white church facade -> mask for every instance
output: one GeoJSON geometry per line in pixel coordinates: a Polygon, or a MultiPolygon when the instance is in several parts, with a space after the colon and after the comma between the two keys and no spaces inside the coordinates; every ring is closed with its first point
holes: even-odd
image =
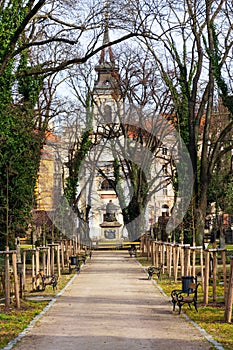
{"type": "MultiPolygon", "coordinates": [[[[97,145],[90,156],[95,164],[94,168],[95,174],[89,191],[90,195],[86,192],[87,199],[91,207],[91,212],[89,224],[90,228],[90,239],[98,241],[113,241],[120,242],[128,239],[128,233],[123,221],[122,209],[119,202],[118,195],[111,185],[111,179],[114,179],[114,152],[121,152],[125,144],[125,138],[121,131],[121,125],[126,119],[124,113],[125,109],[120,92],[118,68],[115,63],[113,53],[111,47],[108,47],[101,52],[99,63],[95,68],[97,75],[93,91],[94,108],[93,113],[93,143],[97,141],[97,145]],[[114,216],[114,221],[106,220],[109,205],[111,206],[114,216]]],[[[150,181],[156,177],[145,211],[145,223],[144,230],[150,230],[154,227],[160,216],[169,214],[174,202],[174,194],[170,178],[169,162],[166,145],[161,144],[159,148],[157,159],[150,167],[150,171],[147,175],[150,181]]],[[[126,179],[122,175],[123,190],[126,200],[126,205],[130,197],[130,189],[126,179]]],[[[106,26],[104,36],[104,44],[109,43],[108,30],[106,26]]],[[[127,136],[131,140],[136,136],[129,132],[127,136]]],[[[87,170],[86,177],[90,175],[87,170]]],[[[121,154],[127,158],[128,155],[121,154]]],[[[127,130],[131,130],[129,125],[127,130]]],[[[133,128],[135,131],[135,124],[133,128]]]]}

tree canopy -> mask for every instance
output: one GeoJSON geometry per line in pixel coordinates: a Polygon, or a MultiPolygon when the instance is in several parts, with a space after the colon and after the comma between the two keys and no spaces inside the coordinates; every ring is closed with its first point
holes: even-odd
{"type": "MultiPolygon", "coordinates": [[[[54,79],[58,83],[67,77],[66,72],[84,63],[108,46],[127,43],[117,48],[124,56],[128,45],[125,67],[129,57],[140,63],[137,72],[128,67],[122,86],[125,98],[131,99],[136,105],[157,109],[162,115],[169,115],[188,148],[194,172],[193,210],[195,214],[195,232],[197,244],[202,244],[204,224],[208,201],[208,187],[222,156],[232,149],[232,102],[232,20],[233,10],[232,3],[226,0],[214,1],[166,0],[162,1],[120,0],[116,2],[110,1],[85,1],[85,4],[74,0],[3,0],[0,6],[0,37],[1,41],[0,56],[0,166],[1,178],[0,207],[1,233],[4,243],[8,243],[10,231],[15,232],[25,229],[33,202],[33,195],[40,159],[40,151],[45,142],[45,132],[52,117],[57,115],[45,94],[46,84],[54,79]],[[228,122],[220,125],[215,133],[213,127],[216,109],[221,116],[220,107],[221,103],[228,109],[228,122]],[[112,33],[112,40],[103,43],[102,39],[106,24],[112,33]],[[157,77],[153,76],[151,67],[157,71],[157,77]],[[166,97],[163,104],[160,100],[166,97]]],[[[119,55],[119,63],[124,60],[119,55]]]]}

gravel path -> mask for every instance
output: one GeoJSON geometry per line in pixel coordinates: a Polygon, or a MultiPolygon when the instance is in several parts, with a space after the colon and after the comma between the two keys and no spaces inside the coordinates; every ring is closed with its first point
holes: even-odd
{"type": "Polygon", "coordinates": [[[147,275],[134,259],[128,257],[128,252],[109,251],[105,252],[96,251],[73,282],[24,338],[17,344],[16,349],[21,350],[60,350],[76,349],[81,350],[131,350],[154,349],[163,350],[167,349],[178,350],[195,350],[199,349],[204,350],[213,348],[194,326],[188,323],[182,316],[172,312],[172,306],[168,298],[164,297],[151,281],[147,280],[147,275]]]}

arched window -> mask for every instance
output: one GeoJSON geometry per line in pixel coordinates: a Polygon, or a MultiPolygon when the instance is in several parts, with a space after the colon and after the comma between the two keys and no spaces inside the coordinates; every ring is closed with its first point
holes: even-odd
{"type": "Polygon", "coordinates": [[[105,105],[104,108],[104,113],[103,113],[104,115],[104,119],[106,123],[112,123],[112,109],[110,105],[105,105]]]}
{"type": "Polygon", "coordinates": [[[101,190],[107,191],[110,190],[114,190],[112,186],[110,185],[109,181],[105,179],[101,184],[101,190]]]}
{"type": "Polygon", "coordinates": [[[162,213],[166,213],[164,214],[169,215],[169,206],[165,204],[163,205],[162,206],[162,213]]]}

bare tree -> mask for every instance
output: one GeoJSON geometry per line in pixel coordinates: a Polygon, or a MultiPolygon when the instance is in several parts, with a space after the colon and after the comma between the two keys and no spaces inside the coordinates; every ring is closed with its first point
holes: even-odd
{"type": "MultiPolygon", "coordinates": [[[[106,117],[101,105],[97,105],[92,95],[93,91],[93,78],[89,66],[84,66],[72,73],[69,85],[73,88],[76,98],[91,118],[92,124],[88,123],[86,117],[86,134],[91,140],[89,152],[82,153],[83,144],[79,142],[81,134],[77,134],[69,153],[70,157],[69,168],[75,169],[75,181],[72,186],[73,197],[72,201],[80,217],[80,201],[87,186],[82,180],[82,187],[77,194],[77,186],[80,182],[79,178],[83,177],[75,159],[79,159],[80,164],[85,164],[86,177],[88,177],[89,196],[91,196],[91,191],[94,179],[92,175],[99,176],[108,181],[110,185],[117,193],[124,220],[124,224],[128,226],[129,235],[130,239],[137,238],[144,230],[144,223],[145,211],[149,201],[155,193],[171,184],[172,178],[171,171],[175,168],[170,154],[163,155],[161,151],[163,147],[163,140],[171,131],[172,127],[160,113],[166,111],[169,105],[168,101],[169,97],[168,90],[161,91],[161,84],[157,89],[154,85],[156,78],[156,68],[148,62],[147,57],[142,57],[140,50],[123,47],[118,49],[118,54],[114,55],[116,61],[122,69],[119,75],[116,74],[116,89],[120,91],[119,95],[118,108],[111,117],[113,119],[105,123],[101,121],[106,117]],[[101,166],[105,152],[112,155],[111,171],[106,173],[105,168],[101,166]],[[98,109],[98,117],[91,112],[93,108],[98,109]],[[156,160],[161,163],[159,167],[155,168],[156,160]],[[166,177],[162,171],[167,168],[166,177]],[[91,125],[100,125],[96,128],[91,125]],[[98,119],[93,121],[94,117],[98,119]]],[[[68,180],[72,178],[71,172],[68,180]]],[[[92,201],[87,199],[87,203],[92,201]]]]}
{"type": "Polygon", "coordinates": [[[202,244],[207,203],[207,195],[208,187],[216,165],[218,161],[231,147],[224,147],[224,143],[232,133],[232,122],[229,109],[228,125],[220,126],[214,140],[212,139],[211,122],[214,116],[213,109],[219,97],[218,87],[215,82],[216,75],[213,60],[215,52],[212,26],[214,25],[218,41],[220,58],[218,65],[227,83],[230,93],[231,67],[231,50],[233,43],[231,19],[232,13],[232,4],[227,1],[216,2],[212,1],[204,1],[192,2],[188,0],[181,3],[176,1],[166,1],[161,4],[150,4],[151,13],[157,14],[150,23],[148,33],[142,40],[158,65],[161,77],[170,90],[175,113],[174,123],[180,131],[182,137],[188,147],[195,176],[194,187],[194,198],[196,237],[197,244],[202,244]]]}
{"type": "MultiPolygon", "coordinates": [[[[16,3],[11,1],[1,1],[0,7],[1,21],[0,37],[1,41],[0,60],[0,78],[1,130],[1,148],[3,155],[0,160],[1,171],[4,175],[2,179],[0,196],[1,200],[1,221],[3,225],[2,236],[8,231],[10,219],[25,221],[30,211],[33,201],[33,189],[35,185],[36,174],[39,168],[40,151],[45,141],[45,134],[49,120],[56,115],[55,106],[55,100],[50,94],[52,90],[45,94],[46,84],[50,85],[53,80],[60,81],[65,77],[61,75],[58,77],[57,73],[87,61],[91,57],[102,49],[99,39],[103,32],[103,18],[106,11],[106,5],[100,1],[96,2],[86,1],[84,5],[79,2],[70,0],[59,1],[51,0],[21,0],[16,3]],[[28,175],[32,180],[29,187],[26,181],[20,181],[26,177],[23,167],[14,160],[22,158],[30,171],[28,175]],[[15,173],[20,180],[14,187],[15,173]],[[24,190],[17,187],[20,183],[24,183],[24,190]],[[16,201],[13,194],[19,192],[18,196],[16,201]],[[23,215],[25,210],[24,203],[27,208],[27,215],[23,215]],[[24,132],[24,138],[18,136],[24,132]],[[20,208],[15,208],[17,202],[20,208]],[[10,172],[5,173],[6,167],[10,172]],[[33,108],[37,105],[37,111],[33,108]],[[27,163],[25,157],[30,154],[27,158],[27,163]]],[[[114,41],[118,42],[135,35],[136,32],[122,32],[114,41]]],[[[10,227],[17,227],[16,223],[10,227]]],[[[8,245],[8,233],[6,241],[8,245]]]]}

